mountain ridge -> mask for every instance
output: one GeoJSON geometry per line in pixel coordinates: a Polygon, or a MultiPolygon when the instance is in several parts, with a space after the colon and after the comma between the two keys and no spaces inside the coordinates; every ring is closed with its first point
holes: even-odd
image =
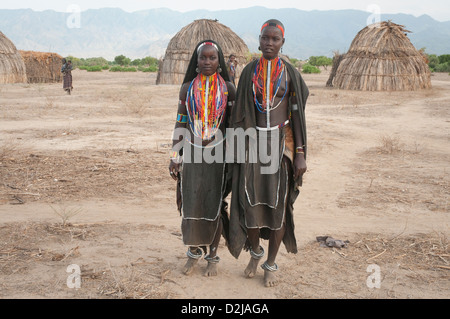
{"type": "MultiPolygon", "coordinates": [[[[229,27],[246,42],[251,52],[257,52],[259,29],[264,20],[276,18],[282,21],[286,28],[286,43],[282,52],[292,57],[303,59],[313,55],[325,55],[331,57],[335,51],[346,52],[356,34],[365,27],[370,16],[369,12],[354,10],[305,11],[297,9],[269,9],[259,6],[249,8],[216,11],[200,10],[181,12],[166,8],[160,8],[127,12],[119,8],[88,9],[79,13],[80,28],[70,28],[67,22],[73,13],[59,12],[51,10],[35,11],[28,9],[0,9],[0,30],[21,50],[28,50],[56,52],[64,56],[71,55],[79,57],[104,57],[111,60],[118,55],[123,54],[131,58],[141,58],[149,55],[159,58],[163,56],[167,45],[171,38],[183,27],[195,20],[204,18],[215,19],[229,27]]],[[[450,53],[450,21],[439,22],[427,15],[415,16],[400,13],[398,14],[381,14],[381,20],[391,20],[411,31],[408,36],[417,49],[425,47],[427,53],[440,54],[450,53]]]]}

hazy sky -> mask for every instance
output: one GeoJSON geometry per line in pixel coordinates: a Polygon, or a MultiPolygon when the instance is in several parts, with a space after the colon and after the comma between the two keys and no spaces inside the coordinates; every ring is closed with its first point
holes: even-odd
{"type": "Polygon", "coordinates": [[[314,1],[282,0],[274,0],[270,1],[262,0],[257,1],[245,0],[236,0],[214,1],[209,0],[195,1],[180,0],[164,1],[134,0],[71,0],[67,1],[63,0],[17,0],[9,1],[1,0],[0,9],[11,9],[28,8],[39,11],[50,9],[51,10],[66,12],[70,5],[76,5],[80,7],[81,11],[106,7],[119,7],[126,11],[131,12],[141,10],[164,7],[183,12],[199,9],[205,9],[213,11],[218,10],[244,8],[254,6],[263,6],[269,8],[295,8],[308,11],[313,10],[330,10],[353,9],[373,12],[373,9],[368,10],[369,6],[379,8],[381,14],[386,13],[404,13],[419,16],[423,14],[427,14],[439,21],[450,21],[450,4],[448,0],[373,0],[369,1],[343,0],[318,0],[314,1]]]}

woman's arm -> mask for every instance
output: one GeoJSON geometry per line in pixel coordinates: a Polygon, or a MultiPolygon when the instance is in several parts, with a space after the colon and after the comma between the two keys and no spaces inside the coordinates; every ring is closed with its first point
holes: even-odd
{"type": "Polygon", "coordinates": [[[174,180],[177,180],[178,174],[181,166],[180,153],[182,150],[184,133],[184,129],[186,129],[188,120],[187,117],[186,98],[188,87],[189,89],[189,83],[185,83],[180,90],[176,121],[174,129],[174,134],[172,140],[172,153],[171,153],[169,169],[171,175],[174,180]]]}
{"type": "Polygon", "coordinates": [[[294,177],[296,181],[300,177],[306,172],[307,168],[305,157],[305,146],[302,141],[304,141],[301,127],[300,118],[297,113],[299,112],[299,107],[296,96],[294,91],[291,91],[291,97],[290,95],[291,103],[292,107],[291,108],[292,113],[293,113],[291,117],[292,121],[292,125],[294,138],[295,147],[294,162],[294,177]]]}

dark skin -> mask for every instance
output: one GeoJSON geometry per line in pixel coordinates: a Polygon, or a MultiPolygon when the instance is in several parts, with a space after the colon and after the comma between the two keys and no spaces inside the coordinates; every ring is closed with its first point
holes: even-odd
{"type": "MultiPolygon", "coordinates": [[[[260,43],[260,48],[265,59],[272,60],[278,57],[280,51],[285,42],[282,31],[278,28],[274,26],[269,26],[263,29],[259,39],[260,43]]],[[[281,82],[281,86],[278,92],[273,104],[277,105],[282,98],[287,89],[286,96],[279,106],[270,112],[270,126],[273,127],[283,123],[289,118],[289,101],[286,97],[290,96],[292,84],[288,75],[286,87],[285,75],[286,71],[281,82]]],[[[275,265],[275,260],[285,232],[286,227],[284,223],[280,229],[270,231],[269,245],[267,263],[271,266],[275,265]]],[[[294,179],[298,179],[305,173],[307,168],[304,154],[300,153],[296,153],[294,159],[294,179]]],[[[258,254],[261,252],[260,245],[260,229],[247,229],[247,236],[253,251],[258,254]]],[[[299,117],[293,116],[290,123],[293,131],[295,147],[301,147],[303,141],[299,117]]],[[[264,282],[266,287],[271,287],[277,285],[277,279],[273,272],[265,270],[264,282]]],[[[251,258],[245,272],[248,277],[253,277],[256,273],[256,271],[259,260],[251,258]]],[[[267,126],[266,113],[256,112],[256,116],[257,126],[263,127],[267,126]]],[[[291,96],[291,103],[296,105],[295,96],[291,96]]],[[[262,96],[257,94],[257,98],[261,102],[262,96]]]]}
{"type": "MultiPolygon", "coordinates": [[[[206,76],[211,76],[216,72],[219,66],[219,57],[217,49],[209,45],[201,47],[198,58],[198,68],[201,73],[206,76]]],[[[219,244],[223,226],[219,217],[219,225],[214,239],[209,248],[209,256],[213,258],[217,255],[217,249],[219,244]]],[[[174,180],[177,180],[180,172],[181,164],[171,159],[169,166],[169,170],[170,174],[174,180]]],[[[189,257],[186,264],[182,272],[188,275],[191,273],[198,260],[189,257]]],[[[233,102],[235,99],[235,94],[236,90],[234,85],[230,82],[226,82],[228,93],[228,102],[233,102]]],[[[217,275],[217,263],[209,263],[205,272],[205,276],[213,276],[217,275]]],[[[179,99],[185,102],[190,83],[185,83],[182,87],[179,94],[179,99]]],[[[186,105],[179,104],[178,109],[178,114],[187,114],[186,105]]],[[[187,123],[182,123],[176,122],[175,128],[187,128],[187,123]]],[[[173,139],[173,147],[180,143],[180,139],[173,139]]],[[[202,141],[204,146],[214,141],[214,137],[212,140],[202,141]]],[[[226,114],[230,114],[232,106],[228,105],[227,106],[226,114]]],[[[191,252],[195,253],[199,247],[190,247],[191,252]]]]}

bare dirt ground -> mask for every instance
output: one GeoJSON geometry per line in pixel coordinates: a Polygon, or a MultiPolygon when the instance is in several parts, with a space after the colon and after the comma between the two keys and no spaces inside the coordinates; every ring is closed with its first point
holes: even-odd
{"type": "Polygon", "coordinates": [[[76,70],[73,74],[75,90],[71,96],[64,94],[61,84],[16,84],[0,85],[0,298],[126,298],[214,299],[379,298],[450,298],[450,257],[448,239],[449,233],[450,77],[447,73],[432,76],[433,89],[419,92],[352,92],[324,88],[329,73],[304,76],[311,92],[306,111],[309,142],[308,169],[299,198],[295,204],[295,217],[299,254],[288,254],[282,245],[277,261],[280,284],[273,288],[263,288],[262,269],[253,280],[244,278],[243,272],[250,256],[244,251],[238,260],[231,256],[223,242],[219,248],[220,261],[218,277],[203,277],[206,263],[203,259],[190,277],[180,273],[186,257],[180,231],[181,220],[175,205],[175,185],[168,173],[168,160],[179,86],[155,86],[155,73],[92,73],[76,70]],[[320,247],[316,236],[328,236],[349,241],[348,247],[343,249],[320,247]],[[78,289],[68,287],[69,265],[79,265],[82,285],[78,289]],[[380,287],[374,287],[377,274],[380,279],[380,287]]]}

